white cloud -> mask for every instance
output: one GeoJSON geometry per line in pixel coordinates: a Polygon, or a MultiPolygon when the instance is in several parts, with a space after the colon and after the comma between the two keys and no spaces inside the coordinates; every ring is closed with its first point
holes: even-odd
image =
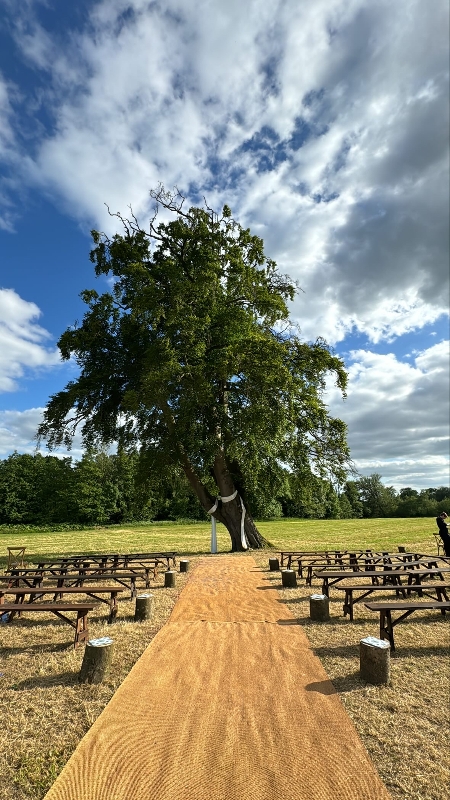
{"type": "Polygon", "coordinates": [[[24,376],[26,370],[39,370],[52,367],[60,363],[60,355],[58,350],[45,344],[51,337],[47,331],[38,325],[36,321],[42,313],[34,303],[23,300],[13,289],[0,289],[0,392],[11,392],[17,390],[19,379],[24,376]]]}
{"type": "MultiPolygon", "coordinates": [[[[13,452],[33,454],[38,451],[43,455],[48,455],[49,451],[45,448],[45,441],[41,448],[37,450],[36,431],[42,420],[44,408],[31,408],[24,411],[16,411],[12,410],[0,411],[0,459],[6,458],[13,452]]],[[[69,453],[63,448],[53,451],[52,455],[63,457],[69,455],[78,461],[82,456],[82,450],[80,437],[78,433],[73,442],[73,446],[69,453]]]]}
{"type": "MultiPolygon", "coordinates": [[[[149,192],[161,179],[168,188],[176,184],[197,202],[204,194],[213,207],[228,202],[237,217],[265,239],[267,253],[278,261],[280,268],[298,279],[303,290],[293,303],[293,312],[307,340],[321,335],[334,344],[355,329],[377,344],[416,330],[448,313],[448,2],[415,0],[316,0],[310,3],[287,0],[237,2],[167,0],[164,4],[138,0],[101,0],[91,5],[84,29],[49,32],[38,23],[40,0],[18,3],[2,0],[16,31],[16,44],[39,79],[32,93],[0,77],[0,160],[16,169],[1,190],[5,211],[2,226],[11,227],[20,182],[43,191],[84,224],[112,232],[114,224],[103,204],[126,215],[129,203],[144,222],[149,211],[149,192]]],[[[442,437],[447,428],[445,376],[429,364],[442,364],[441,344],[403,362],[366,351],[355,352],[350,370],[350,395],[342,413],[348,417],[353,454],[362,468],[395,476],[435,474],[426,484],[442,482],[441,461],[446,455],[442,437]]],[[[1,330],[9,352],[0,363],[0,386],[10,391],[27,368],[56,363],[34,316],[19,319],[19,329],[10,322],[1,330]]]]}
{"type": "Polygon", "coordinates": [[[367,0],[316,0],[315,4],[281,3],[270,6],[260,0],[248,4],[199,2],[193,6],[174,1],[161,5],[105,0],[93,8],[89,29],[68,39],[65,52],[36,24],[21,43],[27,59],[50,71],[54,82],[48,102],[55,117],[55,131],[43,138],[36,157],[24,159],[28,178],[60,197],[72,214],[111,232],[113,224],[103,204],[126,213],[128,203],[145,220],[149,206],[148,190],[160,181],[188,190],[196,185],[213,205],[225,202],[264,236],[268,252],[279,261],[280,267],[299,279],[304,291],[292,308],[307,338],[323,335],[331,342],[338,342],[354,327],[375,343],[417,329],[446,312],[448,213],[448,96],[447,3],[436,0],[431,15],[420,0],[372,3],[367,0]]]}
{"type": "Polygon", "coordinates": [[[341,401],[337,391],[330,388],[328,395],[329,406],[333,414],[343,419],[348,425],[351,453],[357,467],[364,474],[378,472],[382,474],[384,482],[398,487],[408,485],[423,488],[435,485],[447,485],[449,476],[449,379],[448,375],[449,341],[443,341],[414,356],[414,363],[400,362],[393,354],[381,355],[362,350],[350,354],[348,399],[341,401]]]}

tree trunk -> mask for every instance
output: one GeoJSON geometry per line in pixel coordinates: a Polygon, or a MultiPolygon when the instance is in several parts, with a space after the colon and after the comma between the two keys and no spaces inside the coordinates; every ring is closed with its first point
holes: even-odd
{"type": "Polygon", "coordinates": [[[207,490],[195,472],[186,455],[182,460],[183,469],[191,486],[206,512],[210,512],[217,502],[217,507],[212,514],[218,522],[222,523],[227,529],[231,539],[231,552],[244,551],[249,547],[255,549],[261,548],[267,543],[257,529],[251,516],[246,509],[244,519],[245,547],[242,538],[241,528],[243,512],[243,502],[236,490],[231,476],[229,472],[223,452],[219,452],[215,460],[213,469],[214,475],[219,491],[219,499],[214,498],[207,490]],[[232,497],[236,493],[233,499],[223,502],[222,498],[232,497]]]}
{"type": "Polygon", "coordinates": [[[253,549],[263,548],[265,541],[257,529],[251,515],[245,510],[244,527],[244,531],[246,543],[243,547],[241,531],[242,509],[242,501],[238,494],[234,499],[226,503],[220,503],[218,508],[214,515],[217,521],[225,525],[230,535],[233,552],[246,550],[249,547],[253,549]]]}

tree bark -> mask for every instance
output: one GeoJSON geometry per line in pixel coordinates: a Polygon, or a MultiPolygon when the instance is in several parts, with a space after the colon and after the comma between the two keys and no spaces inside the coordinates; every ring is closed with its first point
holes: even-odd
{"type": "MultiPolygon", "coordinates": [[[[214,515],[217,520],[225,525],[230,535],[232,546],[232,551],[244,551],[249,547],[257,549],[263,547],[264,542],[250,514],[245,508],[244,529],[246,546],[242,543],[241,527],[242,515],[244,507],[242,499],[237,493],[235,498],[229,501],[220,503],[214,515]]],[[[215,480],[222,498],[232,496],[236,491],[223,451],[219,451],[215,459],[213,469],[215,480]]]]}
{"type": "MultiPolygon", "coordinates": [[[[231,552],[244,551],[249,547],[255,549],[262,548],[266,543],[264,539],[259,532],[249,512],[245,509],[244,527],[246,546],[242,544],[241,527],[243,501],[237,493],[235,498],[226,502],[218,501],[217,509],[214,511],[213,515],[217,521],[222,523],[227,529],[231,539],[231,552]]],[[[224,453],[220,451],[216,456],[213,468],[214,477],[219,490],[219,497],[231,497],[236,491],[234,483],[227,466],[224,453]]],[[[182,465],[186,476],[191,486],[201,503],[207,513],[214,507],[216,500],[207,490],[195,472],[188,458],[184,455],[182,465]]]]}

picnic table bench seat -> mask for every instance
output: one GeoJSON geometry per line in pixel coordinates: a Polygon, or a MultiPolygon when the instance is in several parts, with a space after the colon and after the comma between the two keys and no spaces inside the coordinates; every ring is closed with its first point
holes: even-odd
{"type": "Polygon", "coordinates": [[[344,616],[349,615],[350,621],[354,619],[353,609],[354,605],[364,600],[366,597],[375,592],[384,592],[395,591],[396,595],[402,594],[405,600],[409,592],[416,592],[421,596],[426,596],[434,599],[433,595],[429,592],[434,592],[437,601],[450,601],[446,590],[450,588],[450,583],[440,581],[436,583],[426,583],[407,586],[396,586],[369,584],[355,584],[343,586],[336,586],[335,588],[346,593],[343,605],[343,612],[344,616]],[[353,595],[355,592],[363,592],[358,596],[353,595]]]}
{"type": "Polygon", "coordinates": [[[175,567],[177,554],[176,551],[157,551],[159,552],[139,553],[102,553],[98,554],[92,553],[76,554],[51,561],[50,560],[36,559],[37,568],[45,568],[69,565],[74,566],[79,566],[86,562],[96,563],[100,566],[110,565],[112,568],[117,567],[121,564],[125,567],[134,560],[142,561],[149,560],[158,560],[158,563],[166,563],[168,568],[172,563],[175,567]]]}
{"type": "Polygon", "coordinates": [[[106,581],[111,580],[130,589],[130,596],[132,600],[137,595],[136,580],[139,576],[136,572],[129,572],[109,573],[95,573],[89,574],[91,573],[61,576],[61,586],[70,585],[85,587],[86,582],[93,581],[106,581]]]}
{"type": "Polygon", "coordinates": [[[387,571],[379,570],[352,572],[340,570],[332,570],[314,573],[315,577],[322,579],[322,594],[329,596],[329,588],[334,585],[350,578],[353,580],[360,579],[370,579],[372,583],[377,584],[381,578],[383,585],[389,584],[400,587],[405,585],[407,589],[410,587],[421,583],[426,578],[439,578],[443,581],[445,576],[442,574],[450,572],[450,566],[445,567],[417,569],[396,569],[387,571]],[[406,583],[402,583],[402,579],[406,579],[406,583]]]}
{"type": "Polygon", "coordinates": [[[5,602],[5,595],[13,595],[16,599],[14,604],[20,604],[25,608],[37,600],[46,595],[53,595],[53,602],[62,599],[63,595],[78,595],[83,594],[97,601],[108,605],[110,611],[108,619],[109,625],[113,622],[117,615],[118,610],[117,597],[119,593],[124,591],[124,588],[116,586],[106,586],[81,586],[61,587],[49,586],[32,588],[26,587],[4,588],[0,587],[0,614],[5,602]],[[109,594],[109,599],[99,596],[109,594]],[[28,603],[25,603],[26,596],[29,596],[28,603]]]}
{"type": "MultiPolygon", "coordinates": [[[[79,644],[88,640],[88,613],[95,608],[95,604],[79,603],[34,603],[26,605],[26,613],[52,613],[75,629],[74,644],[75,649],[79,644]],[[76,612],[77,616],[75,621],[65,615],[69,612],[76,612]]],[[[23,603],[3,603],[0,608],[2,618],[7,614],[7,623],[11,622],[15,614],[23,613],[24,607],[23,603]]]]}
{"type": "MultiPolygon", "coordinates": [[[[53,588],[71,586],[82,586],[89,581],[111,581],[130,589],[131,598],[136,597],[137,593],[136,582],[137,578],[141,576],[144,580],[144,575],[135,572],[103,573],[82,573],[78,572],[63,572],[57,575],[51,577],[56,581],[53,588]]],[[[50,577],[45,571],[39,571],[30,575],[19,572],[10,576],[8,584],[9,588],[17,587],[42,588],[44,579],[50,577]]],[[[50,588],[50,583],[44,585],[50,588]]]]}
{"type": "Polygon", "coordinates": [[[385,602],[365,603],[366,608],[371,611],[379,612],[380,616],[380,639],[385,639],[389,640],[392,652],[395,650],[394,633],[394,627],[417,610],[439,610],[444,616],[446,611],[450,611],[450,602],[446,601],[441,602],[437,601],[418,602],[414,601],[401,602],[387,601],[385,602]],[[394,619],[391,614],[396,611],[401,612],[399,616],[394,619]]]}

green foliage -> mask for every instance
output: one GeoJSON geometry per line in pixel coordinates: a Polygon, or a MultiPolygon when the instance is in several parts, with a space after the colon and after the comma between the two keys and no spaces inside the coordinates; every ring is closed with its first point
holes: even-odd
{"type": "MultiPolygon", "coordinates": [[[[232,493],[220,483],[225,470],[233,479],[236,472],[241,496],[253,496],[255,509],[265,514],[260,498],[270,496],[274,512],[285,482],[284,467],[309,476],[345,478],[349,456],[344,422],[330,417],[322,396],[330,372],[344,393],[347,379],[343,364],[322,339],[309,344],[300,340],[288,318],[287,303],[297,291],[290,279],[277,271],[275,263],[265,255],[263,241],[234,220],[226,205],[220,217],[207,208],[183,209],[183,199],[158,190],[152,197],[175,218],[157,225],[156,212],[146,233],[133,217],[128,221],[117,215],[124,232],[110,237],[93,230],[94,248],[90,254],[97,276],[113,276],[113,290],[100,295],[93,289],[81,293],[88,308],[81,325],[68,329],[58,341],[63,359],[75,358],[80,368],[79,377],[50,399],[39,433],[52,447],[64,442],[68,447],[78,425],[88,450],[118,441],[121,448],[137,447],[151,474],[184,470],[204,509],[208,509],[216,492],[232,493]]],[[[85,491],[82,500],[84,518],[102,513],[96,493],[85,491]]],[[[112,496],[104,512],[110,514],[115,501],[112,496]]]]}

